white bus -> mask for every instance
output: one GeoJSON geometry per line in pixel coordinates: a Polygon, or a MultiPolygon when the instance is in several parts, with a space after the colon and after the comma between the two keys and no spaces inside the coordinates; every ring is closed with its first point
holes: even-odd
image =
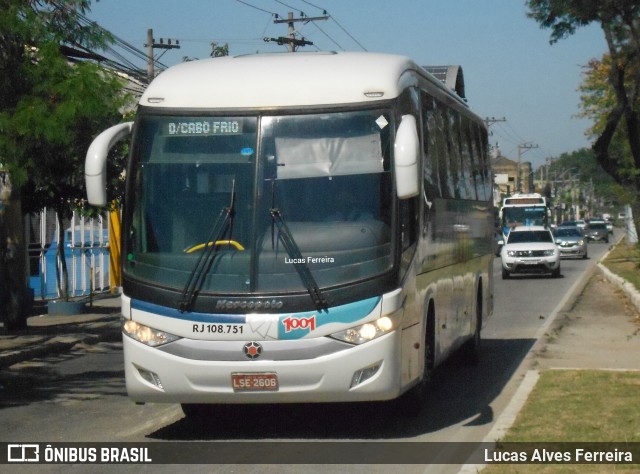
{"type": "Polygon", "coordinates": [[[546,197],[538,193],[517,193],[505,198],[502,206],[499,211],[499,217],[501,222],[504,239],[508,234],[510,229],[517,226],[528,225],[549,226],[550,222],[550,211],[546,197]]]}
{"type": "Polygon", "coordinates": [[[150,85],[140,100],[135,122],[116,125],[97,136],[86,156],[86,179],[89,202],[105,205],[105,164],[110,147],[132,133],[123,212],[122,306],[126,381],[129,397],[137,402],[180,402],[186,414],[197,413],[204,404],[232,404],[392,400],[407,392],[406,401],[420,403],[432,370],[463,345],[473,357],[479,348],[481,327],[492,312],[492,250],[493,228],[492,187],[485,126],[463,100],[406,57],[368,53],[294,53],[227,57],[183,63],[161,73],[150,85]]]}

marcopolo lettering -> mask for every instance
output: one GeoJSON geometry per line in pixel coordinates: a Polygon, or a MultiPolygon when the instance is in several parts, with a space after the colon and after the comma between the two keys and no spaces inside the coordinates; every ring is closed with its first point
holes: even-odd
{"type": "Polygon", "coordinates": [[[274,299],[265,301],[255,300],[231,300],[221,299],[216,302],[216,310],[223,309],[244,309],[249,310],[272,309],[281,309],[284,305],[283,301],[274,299]]]}

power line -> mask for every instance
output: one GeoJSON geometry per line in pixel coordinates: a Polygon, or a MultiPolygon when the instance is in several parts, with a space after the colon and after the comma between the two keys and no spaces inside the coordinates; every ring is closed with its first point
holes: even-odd
{"type": "Polygon", "coordinates": [[[312,3],[305,0],[301,0],[302,2],[320,10],[322,10],[325,15],[327,14],[327,10],[323,8],[313,4],[312,3]]]}
{"type": "Polygon", "coordinates": [[[516,144],[524,141],[517,135],[513,133],[510,129],[507,129],[500,123],[497,124],[497,129],[503,133],[495,132],[497,133],[508,141],[508,142],[516,144]]]}
{"type": "Polygon", "coordinates": [[[526,142],[526,140],[520,136],[520,135],[514,128],[509,121],[507,124],[509,127],[518,138],[520,142],[526,142]]]}
{"type": "MultiPolygon", "coordinates": [[[[81,28],[92,28],[98,30],[109,39],[101,48],[104,54],[97,54],[93,50],[74,41],[67,42],[77,50],[82,51],[86,54],[79,58],[91,59],[101,63],[116,71],[130,76],[136,79],[141,79],[144,77],[140,68],[117,51],[112,46],[119,46],[126,50],[131,55],[136,56],[140,59],[144,59],[144,53],[131,46],[81,13],[68,5],[52,2],[53,7],[57,8],[72,16],[81,28]],[[105,57],[105,54],[111,55],[116,60],[105,57]]],[[[166,67],[160,63],[158,64],[166,68],[166,67]]]]}
{"type": "Polygon", "coordinates": [[[367,49],[356,39],[343,27],[342,26],[332,15],[328,16],[339,26],[342,31],[346,34],[359,46],[365,51],[367,51],[367,49]]]}
{"type": "MultiPolygon", "coordinates": [[[[267,26],[263,34],[263,41],[268,42],[275,42],[280,45],[288,45],[289,51],[293,51],[297,47],[310,45],[311,47],[313,43],[302,38],[295,38],[295,34],[302,35],[291,26],[292,17],[285,18],[277,13],[257,6],[244,0],[235,0],[239,3],[250,8],[266,13],[275,18],[274,23],[289,23],[290,25],[288,38],[283,36],[272,38],[266,36],[267,26]]],[[[318,19],[332,19],[339,28],[353,41],[363,50],[368,51],[334,16],[328,14],[326,9],[308,1],[304,0],[299,0],[323,12],[323,17],[310,17],[304,11],[288,2],[288,3],[281,0],[273,0],[277,3],[300,13],[301,18],[293,19],[293,22],[312,22],[318,19]]],[[[344,51],[343,47],[323,29],[315,25],[318,30],[340,49],[344,51]]]]}
{"type": "Polygon", "coordinates": [[[314,43],[303,38],[301,39],[295,38],[295,33],[294,24],[301,22],[305,23],[322,20],[327,20],[328,16],[295,18],[293,16],[293,12],[289,12],[286,20],[277,18],[272,21],[275,23],[288,23],[288,37],[283,37],[271,38],[265,37],[264,42],[275,42],[280,45],[288,45],[289,52],[295,52],[297,47],[311,45],[314,43]]]}
{"type": "Polygon", "coordinates": [[[154,49],[160,49],[164,50],[161,56],[169,49],[180,49],[179,41],[177,39],[172,45],[172,40],[169,38],[166,44],[161,37],[159,43],[156,42],[153,36],[153,31],[150,27],[147,31],[147,41],[144,46],[147,48],[147,81],[150,83],[155,76],[155,68],[154,49]]]}
{"type": "Polygon", "coordinates": [[[280,4],[290,9],[300,11],[298,12],[302,15],[300,16],[306,16],[305,12],[302,11],[297,8],[287,4],[279,0],[274,0],[275,2],[280,4]]]}
{"type": "Polygon", "coordinates": [[[250,4],[245,1],[241,0],[236,0],[237,2],[252,8],[269,14],[276,17],[276,18],[280,16],[276,13],[268,11],[254,5],[250,4]]]}
{"type": "Polygon", "coordinates": [[[341,50],[344,51],[344,48],[335,40],[329,35],[324,30],[314,23],[314,26],[321,32],[332,42],[341,50]]]}
{"type": "MultiPolygon", "coordinates": [[[[323,12],[323,15],[326,15],[335,22],[338,27],[352,40],[363,50],[366,51],[368,50],[348,31],[342,26],[334,16],[328,13],[327,9],[321,7],[306,0],[299,0],[304,3],[309,5],[323,12]]],[[[344,50],[337,42],[324,31],[316,25],[317,28],[335,44],[342,50],[344,50]]],[[[305,13],[300,10],[293,7],[288,7],[303,13],[305,13]]],[[[283,1],[277,0],[273,0],[275,1],[284,5],[283,1]]]]}

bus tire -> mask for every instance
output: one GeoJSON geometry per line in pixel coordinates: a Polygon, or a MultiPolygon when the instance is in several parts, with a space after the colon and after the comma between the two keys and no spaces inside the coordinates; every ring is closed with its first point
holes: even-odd
{"type": "Polygon", "coordinates": [[[424,346],[424,365],[422,379],[399,399],[400,407],[403,414],[413,417],[417,416],[422,410],[426,404],[427,395],[430,384],[433,377],[434,367],[435,327],[435,311],[433,301],[430,301],[427,313],[424,346]]]}

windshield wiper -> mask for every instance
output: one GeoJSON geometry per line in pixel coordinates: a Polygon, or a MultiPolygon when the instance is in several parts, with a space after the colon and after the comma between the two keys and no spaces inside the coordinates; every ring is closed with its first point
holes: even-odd
{"type": "Polygon", "coordinates": [[[208,237],[203,250],[189,276],[181,295],[179,303],[179,308],[180,312],[184,312],[191,311],[198,293],[206,277],[212,266],[215,257],[218,251],[218,242],[222,241],[227,230],[229,230],[229,240],[231,237],[235,212],[235,200],[236,196],[235,185],[235,180],[233,178],[230,205],[221,209],[208,237]]]}
{"type": "Polygon", "coordinates": [[[299,248],[284,221],[281,212],[278,208],[271,208],[270,213],[273,221],[278,228],[278,235],[289,256],[294,262],[294,266],[311,297],[314,304],[319,311],[327,310],[328,306],[328,302],[322,293],[306,262],[301,253],[299,248]]]}

